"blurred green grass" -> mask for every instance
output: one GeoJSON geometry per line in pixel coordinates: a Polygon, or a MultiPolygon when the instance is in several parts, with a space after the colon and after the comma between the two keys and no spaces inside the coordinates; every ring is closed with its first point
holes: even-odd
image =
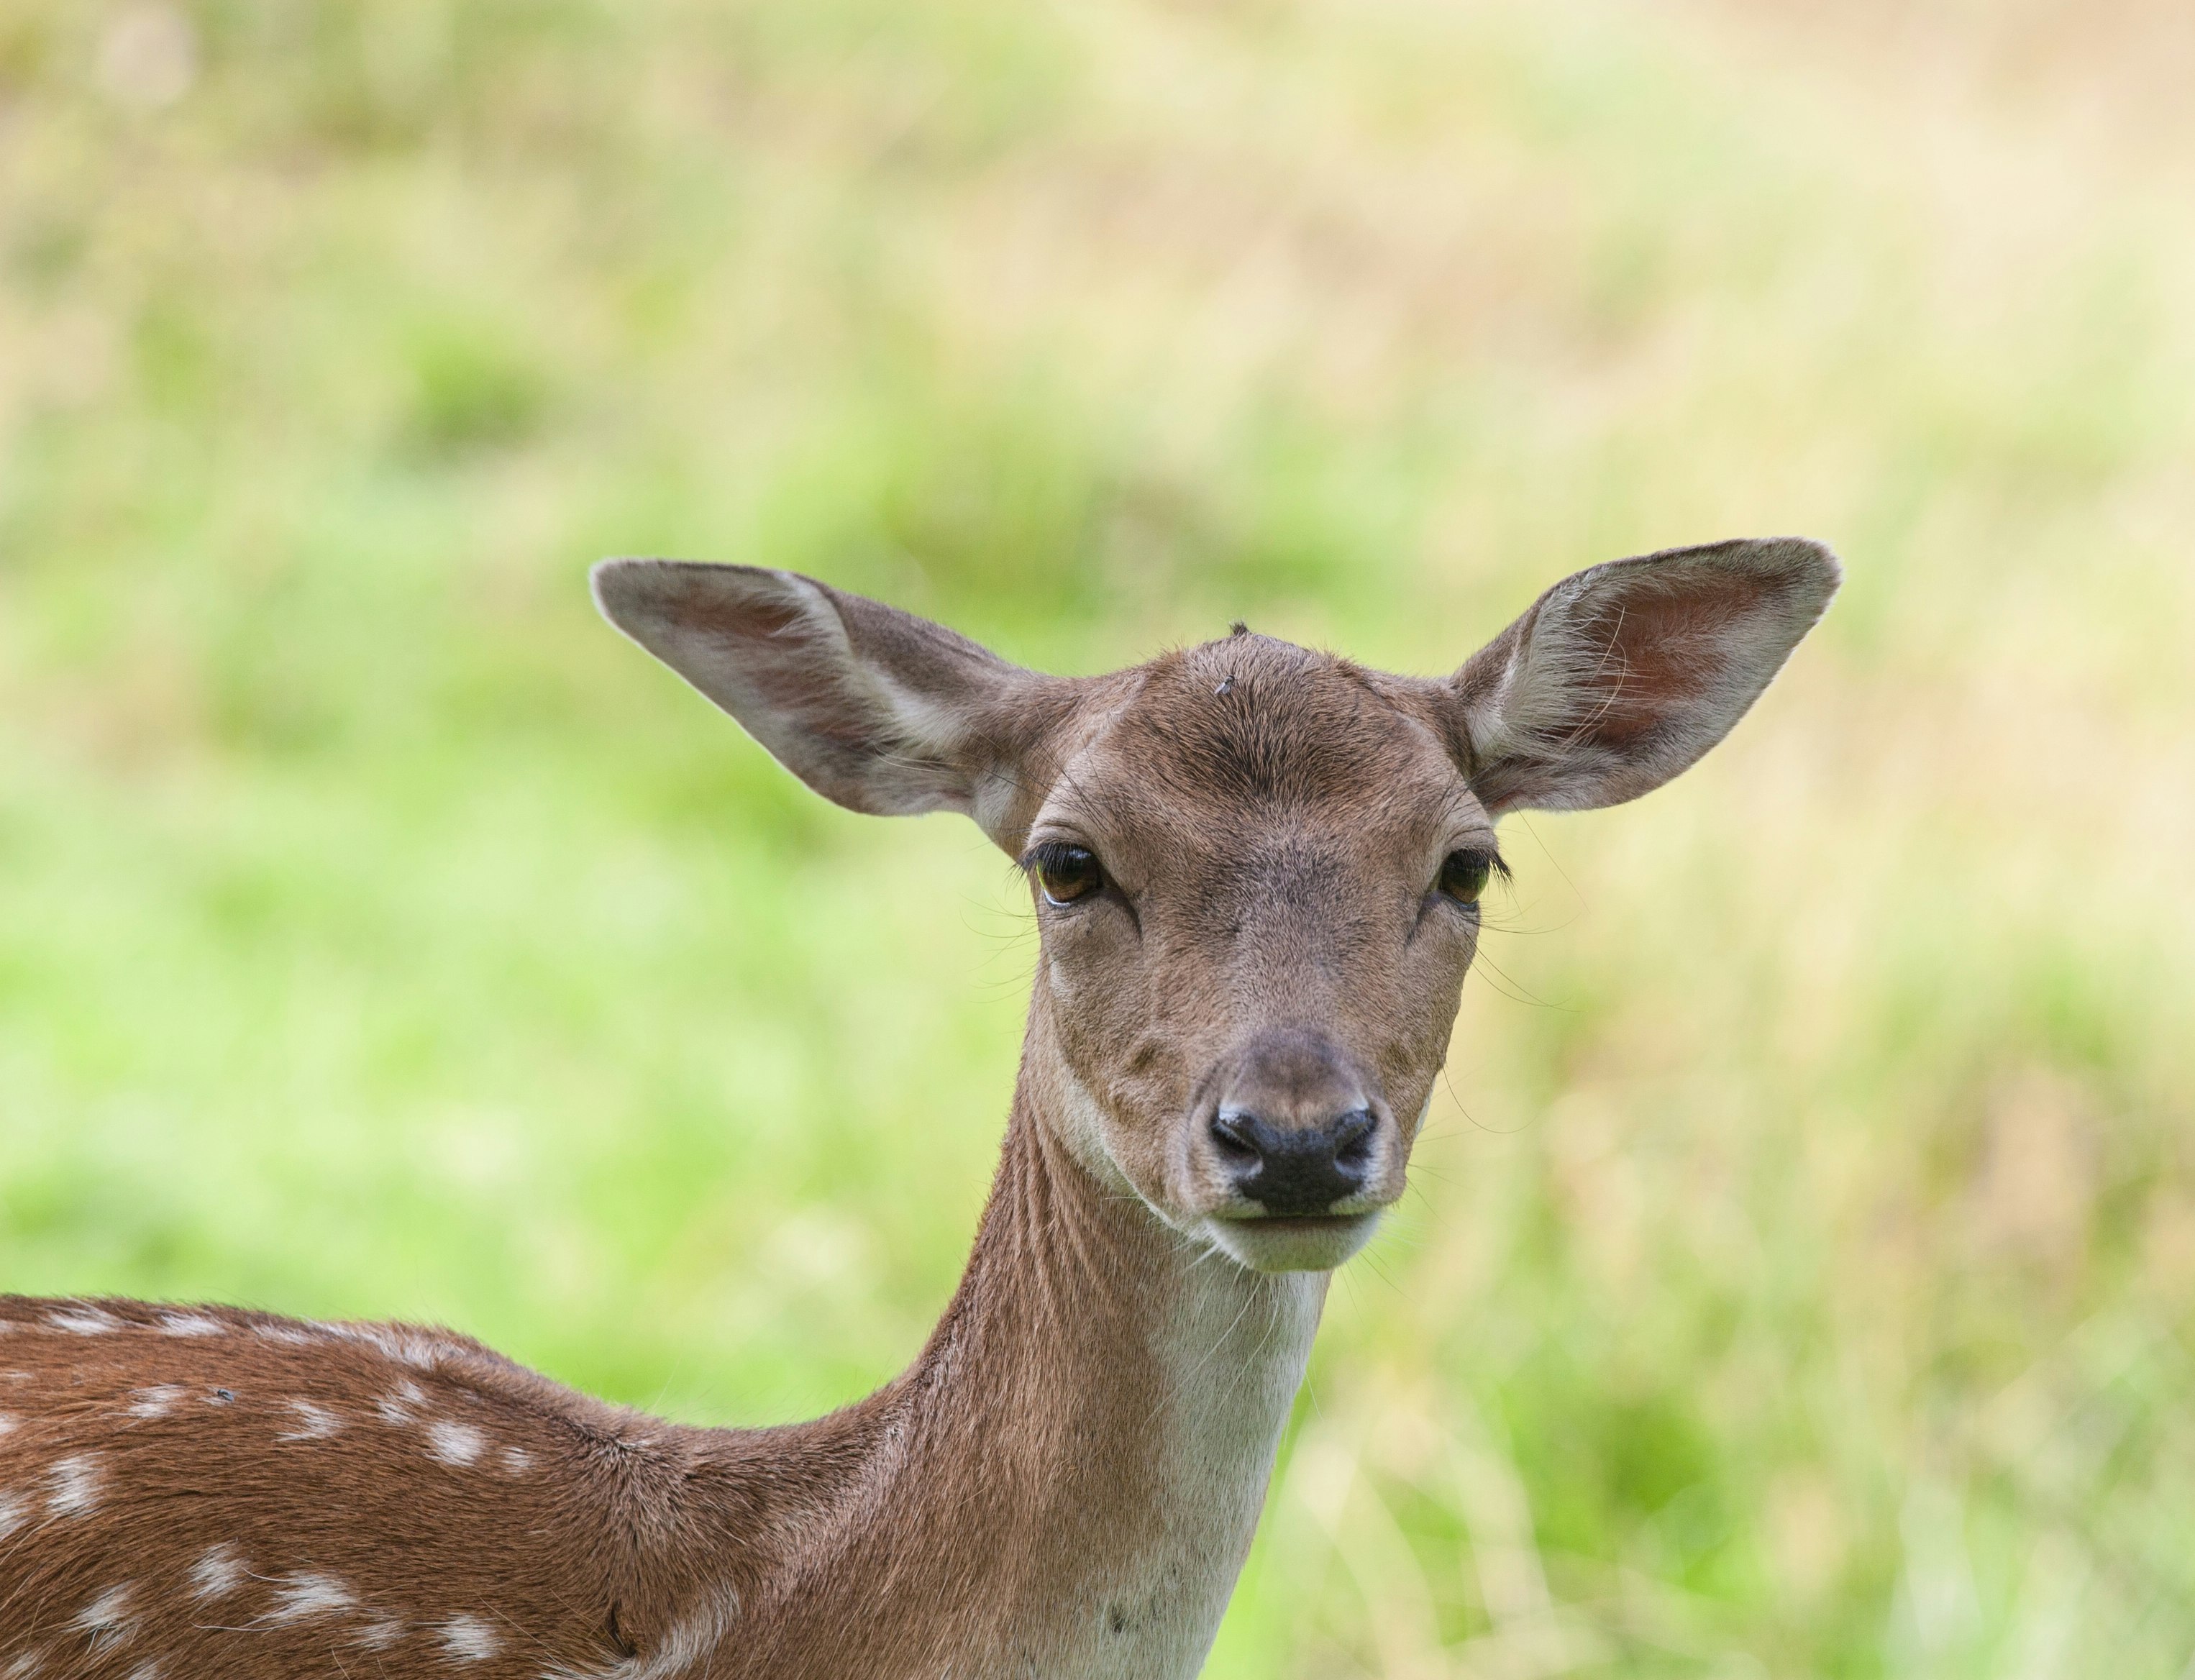
{"type": "Polygon", "coordinates": [[[2195,1648],[2195,140],[2179,106],[2189,32],[2170,8],[1553,3],[1025,5],[456,0],[11,1],[0,24],[0,1287],[219,1297],[294,1312],[440,1319],[582,1386],[697,1420],[774,1421],[846,1401],[909,1357],[959,1270],[1009,1094],[1033,934],[1004,861],[944,819],[885,826],[824,808],[591,615],[583,567],[602,553],[659,552],[789,564],[948,619],[1027,663],[1094,670],[1247,618],[1404,670],[1448,668],[1563,570],[1668,543],[1795,530],[1837,544],[1852,578],[1832,618],[1727,748],[1636,809],[1519,826],[1520,883],[1472,986],[1407,1217],[1339,1284],[1287,1463],[1211,1671],[1218,1676],[2181,1676],[2195,1648]]]}

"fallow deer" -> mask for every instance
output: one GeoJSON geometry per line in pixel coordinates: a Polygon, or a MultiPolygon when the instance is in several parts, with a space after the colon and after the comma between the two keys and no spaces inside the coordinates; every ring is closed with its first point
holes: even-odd
{"type": "Polygon", "coordinates": [[[1040,939],[1023,1061],[995,1182],[959,1289],[911,1368],[874,1395],[815,1422],[755,1430],[689,1428],[595,1401],[446,1331],[116,1300],[0,1298],[0,1676],[8,1680],[268,1680],[444,1675],[483,1680],[1080,1680],[1191,1676],[1203,1662],[1251,1538],[1333,1269],[1362,1246],[1394,1201],[1444,1058],[1506,812],[1598,807],[1633,798],[1685,769],[1735,724],[1828,604],[1840,571],[1816,544],[1736,542],[1611,562],[1561,581],[1450,677],[1398,677],[1245,630],[1103,676],[1064,680],[1019,669],[937,625],[783,571],[648,561],[606,561],[594,574],[600,607],[827,798],[870,814],[962,811],[1027,872],[1040,939]]]}

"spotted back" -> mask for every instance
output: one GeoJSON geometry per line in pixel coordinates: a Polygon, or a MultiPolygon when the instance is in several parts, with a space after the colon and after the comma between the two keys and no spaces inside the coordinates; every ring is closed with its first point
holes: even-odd
{"type": "Polygon", "coordinates": [[[709,1493],[722,1472],[709,1435],[593,1402],[456,1335],[404,1326],[304,1322],[229,1309],[0,1297],[0,1676],[8,1680],[248,1680],[372,1674],[569,1677],[670,1673],[635,1654],[694,1646],[737,1598],[736,1582],[694,1579],[681,1560],[755,1549],[755,1536],[730,1533],[709,1493]]]}

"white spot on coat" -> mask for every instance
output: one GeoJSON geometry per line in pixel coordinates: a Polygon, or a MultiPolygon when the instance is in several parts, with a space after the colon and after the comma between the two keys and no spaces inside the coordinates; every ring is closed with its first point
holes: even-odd
{"type": "Polygon", "coordinates": [[[72,1516],[84,1514],[97,1507],[100,1495],[101,1469],[95,1458],[88,1455],[75,1455],[58,1460],[49,1472],[47,1479],[51,1488],[47,1501],[48,1510],[56,1516],[72,1516]]]}
{"type": "Polygon", "coordinates": [[[254,1334],[262,1339],[287,1345],[302,1346],[317,1345],[322,1338],[310,1328],[301,1325],[283,1321],[257,1323],[253,1327],[254,1334]]]}
{"type": "Polygon", "coordinates": [[[392,1426],[404,1426],[416,1421],[416,1414],[406,1407],[400,1395],[386,1394],[377,1397],[374,1402],[376,1411],[384,1422],[392,1426]]]}
{"type": "Polygon", "coordinates": [[[308,1400],[294,1399],[286,1402],[288,1408],[297,1415],[299,1422],[295,1429],[278,1433],[276,1439],[282,1441],[324,1441],[340,1432],[343,1426],[343,1420],[332,1412],[308,1400]]]}
{"type": "Polygon", "coordinates": [[[465,1466],[475,1463],[487,1448],[487,1438],[479,1429],[459,1423],[438,1421],[428,1425],[429,1454],[443,1463],[454,1466],[465,1466]]]}
{"type": "Polygon", "coordinates": [[[0,1493],[0,1540],[3,1540],[25,1522],[25,1507],[20,1499],[4,1493],[0,1493]]]}
{"type": "Polygon", "coordinates": [[[130,1671],[128,1680],[161,1680],[162,1670],[158,1661],[142,1663],[130,1671]]]}
{"type": "Polygon", "coordinates": [[[100,1309],[94,1308],[79,1308],[48,1315],[46,1322],[55,1329],[70,1333],[89,1336],[113,1333],[123,1328],[122,1321],[100,1309]]]}
{"type": "Polygon", "coordinates": [[[345,1583],[331,1575],[318,1572],[296,1572],[273,1583],[274,1606],[265,1619],[276,1624],[298,1621],[315,1616],[339,1614],[350,1608],[358,1602],[345,1583]]]}
{"type": "Polygon", "coordinates": [[[230,1544],[220,1544],[207,1549],[188,1571],[193,1598],[202,1600],[217,1599],[234,1591],[247,1574],[246,1562],[239,1547],[230,1544]]]}
{"type": "Polygon", "coordinates": [[[158,1320],[160,1334],[176,1338],[205,1338],[223,1334],[224,1327],[217,1320],[199,1314],[162,1315],[158,1320]]]}
{"type": "Polygon", "coordinates": [[[514,1476],[522,1475],[531,1470],[534,1463],[532,1455],[524,1449],[517,1447],[507,1447],[498,1454],[498,1461],[505,1473],[514,1476]]]}
{"type": "Polygon", "coordinates": [[[333,1323],[320,1324],[318,1327],[340,1338],[371,1346],[391,1361],[422,1369],[433,1369],[449,1350],[445,1345],[419,1335],[404,1332],[384,1325],[333,1323]]]}
{"type": "Polygon", "coordinates": [[[481,1619],[470,1614],[458,1614],[441,1625],[438,1631],[446,1654],[455,1660],[478,1661],[493,1657],[498,1648],[494,1631],[481,1619]]]}
{"type": "Polygon", "coordinates": [[[12,1414],[0,1413],[0,1437],[3,1437],[13,1432],[18,1424],[18,1421],[12,1414]]]}
{"type": "Polygon", "coordinates": [[[127,1582],[105,1591],[72,1619],[70,1626],[91,1637],[96,1643],[116,1644],[129,1637],[130,1627],[127,1608],[133,1588],[127,1582]]]}
{"type": "Polygon", "coordinates": [[[377,1344],[390,1360],[423,1369],[433,1369],[444,1355],[444,1349],[434,1342],[415,1336],[384,1332],[375,1338],[377,1344]]]}
{"type": "Polygon", "coordinates": [[[17,1658],[3,1671],[0,1671],[0,1680],[32,1680],[41,1671],[43,1658],[43,1648],[34,1648],[17,1658]]]}
{"type": "Polygon", "coordinates": [[[129,1411],[134,1417],[150,1419],[165,1416],[187,1392],[183,1386],[174,1384],[161,1384],[133,1392],[129,1411]]]}

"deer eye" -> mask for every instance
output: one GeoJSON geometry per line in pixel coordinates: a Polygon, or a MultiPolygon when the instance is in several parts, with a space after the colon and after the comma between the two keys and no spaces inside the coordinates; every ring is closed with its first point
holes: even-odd
{"type": "Polygon", "coordinates": [[[1086,849],[1056,842],[1037,848],[1028,861],[1045,899],[1056,906],[1066,906],[1091,896],[1103,884],[1103,874],[1093,854],[1086,849]]]}
{"type": "Polygon", "coordinates": [[[1507,873],[1497,855],[1489,851],[1465,849],[1450,852],[1443,862],[1437,883],[1437,891],[1462,905],[1476,904],[1492,875],[1498,871],[1507,873]]]}

